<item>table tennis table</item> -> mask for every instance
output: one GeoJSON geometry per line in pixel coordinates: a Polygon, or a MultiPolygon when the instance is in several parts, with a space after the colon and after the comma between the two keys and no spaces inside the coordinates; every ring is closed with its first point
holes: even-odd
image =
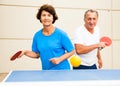
{"type": "Polygon", "coordinates": [[[15,70],[11,71],[3,81],[1,85],[2,86],[120,86],[120,70],[118,69],[112,69],[114,70],[106,69],[96,70],[92,69],[94,70],[15,70]]]}

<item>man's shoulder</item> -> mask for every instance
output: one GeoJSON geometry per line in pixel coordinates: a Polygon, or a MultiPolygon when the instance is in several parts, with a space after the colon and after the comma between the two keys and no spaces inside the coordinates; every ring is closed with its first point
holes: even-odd
{"type": "Polygon", "coordinates": [[[101,29],[97,26],[95,26],[94,30],[99,31],[101,29]]]}
{"type": "Polygon", "coordinates": [[[84,25],[79,26],[77,29],[76,27],[76,31],[81,31],[85,29],[84,25]]]}

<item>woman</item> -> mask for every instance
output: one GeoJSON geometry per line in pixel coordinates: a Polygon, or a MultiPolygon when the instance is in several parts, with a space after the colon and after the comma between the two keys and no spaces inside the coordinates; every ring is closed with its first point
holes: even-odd
{"type": "Polygon", "coordinates": [[[22,52],[21,56],[24,55],[34,58],[38,58],[40,57],[42,64],[42,69],[45,70],[66,70],[64,69],[68,70],[70,69],[70,65],[68,61],[68,58],[73,55],[75,51],[74,52],[74,48],[71,41],[66,33],[53,25],[58,18],[58,17],[53,6],[46,4],[42,6],[41,6],[39,10],[38,9],[37,18],[42,23],[43,27],[44,28],[42,28],[37,32],[35,34],[33,38],[32,49],[32,51],[26,50],[22,52]]]}

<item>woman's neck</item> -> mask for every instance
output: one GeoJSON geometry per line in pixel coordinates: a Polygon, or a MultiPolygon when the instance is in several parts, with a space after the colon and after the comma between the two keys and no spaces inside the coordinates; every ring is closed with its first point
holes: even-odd
{"type": "Polygon", "coordinates": [[[54,31],[55,29],[56,28],[52,25],[48,27],[45,27],[43,28],[43,32],[42,33],[47,36],[51,35],[54,31]]]}

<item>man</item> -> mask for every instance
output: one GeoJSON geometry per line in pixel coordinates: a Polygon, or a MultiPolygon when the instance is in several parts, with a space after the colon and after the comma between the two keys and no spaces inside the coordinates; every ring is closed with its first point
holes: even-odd
{"type": "Polygon", "coordinates": [[[75,32],[74,39],[74,43],[76,52],[80,57],[82,60],[82,62],[80,66],[78,67],[73,67],[73,69],[97,69],[96,61],[98,61],[98,68],[102,68],[102,61],[100,53],[100,49],[98,49],[102,47],[103,48],[105,47],[105,43],[103,42],[99,42],[100,36],[99,29],[97,25],[98,17],[98,12],[95,10],[89,9],[91,10],[87,10],[84,15],[84,20],[85,24],[78,28],[75,32]]]}

